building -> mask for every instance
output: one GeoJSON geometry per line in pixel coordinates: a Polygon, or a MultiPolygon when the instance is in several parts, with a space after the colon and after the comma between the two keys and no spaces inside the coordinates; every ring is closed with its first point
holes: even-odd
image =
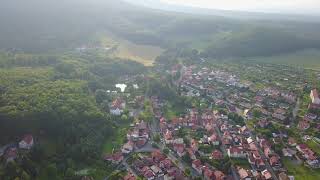
{"type": "Polygon", "coordinates": [[[126,105],[125,101],[119,98],[116,98],[112,103],[110,107],[110,112],[113,116],[114,115],[118,116],[122,114],[124,110],[126,105]]]}
{"type": "Polygon", "coordinates": [[[23,139],[19,142],[19,148],[23,149],[27,149],[29,150],[33,147],[34,143],[33,136],[29,134],[30,135],[25,135],[23,139]]]}
{"type": "Polygon", "coordinates": [[[312,104],[315,104],[320,105],[320,101],[318,93],[316,89],[312,89],[314,90],[311,90],[310,97],[312,101],[312,104]]]}
{"type": "Polygon", "coordinates": [[[195,159],[192,163],[192,167],[200,174],[202,174],[202,167],[203,167],[201,162],[198,158],[196,161],[195,159]]]}
{"type": "Polygon", "coordinates": [[[119,164],[124,158],[124,157],[121,152],[116,152],[118,153],[115,153],[111,155],[106,155],[104,158],[104,160],[112,162],[114,164],[119,164]]]}
{"type": "Polygon", "coordinates": [[[246,158],[247,155],[242,147],[239,147],[235,146],[233,147],[232,147],[228,149],[227,148],[227,153],[229,157],[234,158],[246,158]]]}
{"type": "Polygon", "coordinates": [[[213,159],[218,160],[219,160],[223,159],[223,155],[222,152],[216,149],[216,150],[213,151],[211,155],[213,159]]]}
{"type": "Polygon", "coordinates": [[[10,162],[14,161],[18,156],[18,152],[17,148],[13,147],[9,148],[8,148],[5,154],[5,158],[7,163],[10,162]]]}

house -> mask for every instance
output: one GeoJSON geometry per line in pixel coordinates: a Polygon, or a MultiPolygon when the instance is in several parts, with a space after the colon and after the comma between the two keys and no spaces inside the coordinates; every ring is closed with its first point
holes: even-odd
{"type": "Polygon", "coordinates": [[[124,158],[124,157],[121,152],[118,152],[111,155],[108,155],[104,156],[104,160],[112,162],[114,164],[119,164],[124,158]]]}
{"type": "Polygon", "coordinates": [[[287,117],[281,114],[274,113],[273,112],[272,117],[282,121],[284,121],[286,118],[287,117]]]}
{"type": "Polygon", "coordinates": [[[160,152],[160,150],[155,150],[157,151],[153,151],[151,155],[153,160],[153,161],[158,163],[165,159],[167,157],[165,155],[160,152]]]}
{"type": "Polygon", "coordinates": [[[229,157],[234,158],[246,158],[247,155],[243,148],[244,147],[238,146],[234,146],[232,147],[227,149],[227,153],[229,157]]]}
{"type": "Polygon", "coordinates": [[[303,120],[299,122],[298,126],[299,130],[303,130],[301,131],[306,130],[310,128],[310,123],[307,121],[303,120]]]}
{"type": "Polygon", "coordinates": [[[24,149],[30,150],[33,146],[34,144],[33,136],[30,134],[26,135],[25,135],[21,141],[19,143],[19,148],[24,149]]]}
{"type": "Polygon", "coordinates": [[[160,162],[160,167],[164,169],[170,169],[173,165],[172,161],[169,159],[167,158],[163,160],[160,162]]]}
{"type": "Polygon", "coordinates": [[[279,180],[290,180],[290,179],[286,173],[282,172],[278,175],[279,180]]]}
{"type": "Polygon", "coordinates": [[[249,173],[247,172],[248,171],[242,168],[238,168],[238,170],[237,171],[241,180],[244,180],[249,177],[249,173]]]}
{"type": "Polygon", "coordinates": [[[223,155],[222,152],[216,149],[217,150],[215,150],[211,153],[211,157],[216,160],[220,160],[223,159],[223,155]]]}
{"type": "Polygon", "coordinates": [[[313,89],[312,91],[311,89],[310,97],[313,105],[314,104],[320,105],[320,101],[319,96],[317,90],[318,89],[313,89]]]}
{"type": "Polygon", "coordinates": [[[172,167],[168,170],[167,171],[167,178],[172,179],[184,179],[183,176],[183,172],[179,169],[176,167],[172,167]]]}
{"type": "Polygon", "coordinates": [[[154,165],[153,164],[150,168],[154,173],[157,177],[165,176],[164,175],[162,171],[158,166],[154,165]]]}
{"type": "Polygon", "coordinates": [[[267,180],[270,179],[272,179],[272,176],[270,172],[266,169],[267,170],[265,170],[261,172],[263,177],[267,180]]]}
{"type": "Polygon", "coordinates": [[[173,132],[167,129],[164,135],[165,143],[167,144],[171,144],[173,139],[172,133],[173,132]]]}
{"type": "Polygon", "coordinates": [[[180,157],[184,156],[185,154],[185,145],[183,144],[174,144],[173,147],[175,151],[178,155],[180,157]]]}
{"type": "Polygon", "coordinates": [[[209,169],[208,167],[204,167],[203,170],[203,175],[205,180],[212,180],[216,177],[214,177],[214,173],[213,170],[209,169]]]}
{"type": "Polygon", "coordinates": [[[198,159],[194,160],[192,163],[192,167],[200,174],[202,174],[202,166],[203,168],[201,161],[198,159]]]}
{"type": "Polygon", "coordinates": [[[276,155],[272,155],[269,159],[269,164],[273,167],[281,167],[280,158],[280,157],[276,155]]]}
{"type": "Polygon", "coordinates": [[[5,157],[7,163],[10,162],[14,161],[18,156],[18,152],[17,148],[13,147],[7,149],[4,157],[5,157]]]}
{"type": "Polygon", "coordinates": [[[146,179],[151,180],[155,179],[155,175],[153,171],[147,166],[145,166],[142,170],[143,175],[146,179]]]}
{"type": "Polygon", "coordinates": [[[113,116],[114,115],[118,116],[122,114],[124,110],[126,105],[125,101],[120,98],[116,98],[112,103],[110,107],[110,112],[113,116]]]}
{"type": "Polygon", "coordinates": [[[219,145],[220,142],[219,141],[218,135],[214,133],[209,137],[208,138],[208,143],[214,145],[215,146],[219,145]]]}
{"type": "Polygon", "coordinates": [[[296,151],[289,148],[283,148],[282,150],[283,156],[288,157],[293,157],[296,153],[296,151]]]}
{"type": "Polygon", "coordinates": [[[129,141],[123,145],[122,150],[121,148],[122,153],[127,154],[131,153],[133,151],[134,147],[134,142],[130,141],[129,141]]]}
{"type": "Polygon", "coordinates": [[[317,160],[317,158],[315,154],[308,146],[304,144],[299,144],[301,145],[297,145],[296,147],[298,151],[302,153],[303,157],[309,161],[310,162],[314,163],[315,160],[317,160]]]}
{"type": "Polygon", "coordinates": [[[130,172],[125,176],[124,176],[123,180],[136,180],[137,178],[130,172]]]}
{"type": "Polygon", "coordinates": [[[189,155],[189,157],[193,160],[197,159],[196,158],[194,151],[190,148],[188,148],[186,149],[189,155]]]}
{"type": "Polygon", "coordinates": [[[191,145],[190,145],[192,150],[195,152],[197,152],[199,148],[198,143],[195,139],[192,139],[191,141],[191,145]]]}
{"type": "Polygon", "coordinates": [[[317,115],[310,113],[309,113],[305,115],[305,118],[307,118],[311,120],[316,120],[317,119],[317,115]]]}
{"type": "Polygon", "coordinates": [[[215,180],[224,180],[226,177],[224,173],[220,171],[216,170],[215,169],[214,174],[215,180]]]}
{"type": "Polygon", "coordinates": [[[296,140],[294,138],[290,137],[288,139],[288,145],[294,147],[297,145],[296,140]]]}

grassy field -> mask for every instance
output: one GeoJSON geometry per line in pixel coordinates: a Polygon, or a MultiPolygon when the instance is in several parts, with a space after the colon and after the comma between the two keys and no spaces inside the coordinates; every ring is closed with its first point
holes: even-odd
{"type": "Polygon", "coordinates": [[[315,152],[318,154],[320,154],[320,145],[313,141],[314,140],[309,140],[308,142],[307,140],[307,145],[315,152]]]}
{"type": "Polygon", "coordinates": [[[261,62],[267,63],[266,62],[270,63],[283,64],[287,65],[300,66],[308,69],[319,70],[320,70],[320,50],[316,50],[312,49],[311,50],[307,50],[301,51],[295,53],[280,55],[277,56],[263,57],[252,58],[249,60],[261,62]]]}
{"type": "Polygon", "coordinates": [[[294,176],[296,180],[319,180],[320,178],[320,170],[313,170],[306,167],[302,165],[298,165],[293,162],[289,159],[285,158],[287,159],[283,159],[283,162],[285,166],[288,170],[288,175],[292,175],[294,176]]]}
{"type": "Polygon", "coordinates": [[[117,46],[116,50],[111,54],[115,57],[118,57],[124,59],[128,59],[136,61],[145,65],[146,66],[152,66],[154,61],[158,55],[159,56],[164,50],[161,48],[156,46],[146,45],[142,45],[136,44],[124,39],[115,36],[110,34],[107,34],[109,35],[103,37],[101,41],[106,46],[117,46]]]}

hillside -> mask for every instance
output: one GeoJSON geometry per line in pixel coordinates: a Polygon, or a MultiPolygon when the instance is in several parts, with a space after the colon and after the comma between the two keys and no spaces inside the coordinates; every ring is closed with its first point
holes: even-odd
{"type": "MultiPolygon", "coordinates": [[[[211,15],[202,15],[188,14],[157,10],[152,10],[118,1],[94,1],[90,3],[79,2],[72,0],[68,0],[61,4],[56,4],[47,0],[43,1],[33,0],[26,2],[20,2],[22,6],[14,6],[15,0],[11,1],[7,0],[1,3],[0,20],[3,28],[0,34],[0,48],[13,48],[31,52],[52,51],[74,48],[92,41],[95,34],[108,31],[125,40],[123,42],[129,41],[135,44],[142,45],[150,45],[166,49],[173,48],[177,46],[184,46],[204,51],[207,56],[217,57],[236,56],[266,56],[293,52],[310,48],[319,48],[320,44],[319,32],[315,30],[320,28],[320,23],[313,22],[286,21],[281,19],[266,20],[260,19],[242,20],[211,15]],[[33,11],[31,7],[40,7],[33,11]]],[[[135,56],[135,54],[126,53],[130,56],[135,56]]],[[[143,61],[144,57],[139,60],[143,61]]]]}

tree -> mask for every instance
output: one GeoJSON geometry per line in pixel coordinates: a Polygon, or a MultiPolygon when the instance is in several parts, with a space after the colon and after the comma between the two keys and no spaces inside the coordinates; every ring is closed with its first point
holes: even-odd
{"type": "Polygon", "coordinates": [[[96,102],[99,104],[101,104],[103,101],[108,100],[109,102],[110,98],[106,91],[102,90],[103,89],[100,89],[96,90],[95,96],[96,100],[96,102]]]}
{"type": "Polygon", "coordinates": [[[31,180],[31,178],[29,174],[27,172],[23,171],[21,175],[21,178],[24,180],[31,180]]]}
{"type": "Polygon", "coordinates": [[[126,114],[122,114],[121,119],[122,121],[126,122],[128,120],[128,116],[126,114]]]}
{"type": "Polygon", "coordinates": [[[161,135],[157,134],[153,136],[153,140],[158,143],[161,141],[160,136],[161,135]]]}
{"type": "Polygon", "coordinates": [[[254,109],[253,112],[253,117],[258,118],[260,118],[262,114],[261,111],[260,111],[256,109],[254,109]]]}
{"type": "Polygon", "coordinates": [[[56,166],[56,164],[49,164],[46,169],[46,173],[49,179],[51,180],[55,180],[59,179],[58,176],[58,170],[56,166]]]}
{"type": "Polygon", "coordinates": [[[186,176],[189,177],[191,176],[191,172],[190,168],[186,168],[184,173],[185,173],[186,176]]]}
{"type": "Polygon", "coordinates": [[[167,155],[168,153],[169,155],[169,149],[167,148],[166,147],[163,151],[163,153],[167,155]]]}
{"type": "Polygon", "coordinates": [[[117,180],[122,179],[121,171],[117,170],[113,172],[112,172],[110,176],[109,177],[110,180],[117,180]]]}
{"type": "Polygon", "coordinates": [[[192,160],[189,155],[190,154],[184,154],[186,155],[182,156],[182,160],[186,162],[187,163],[191,163],[192,161],[192,160]]]}

